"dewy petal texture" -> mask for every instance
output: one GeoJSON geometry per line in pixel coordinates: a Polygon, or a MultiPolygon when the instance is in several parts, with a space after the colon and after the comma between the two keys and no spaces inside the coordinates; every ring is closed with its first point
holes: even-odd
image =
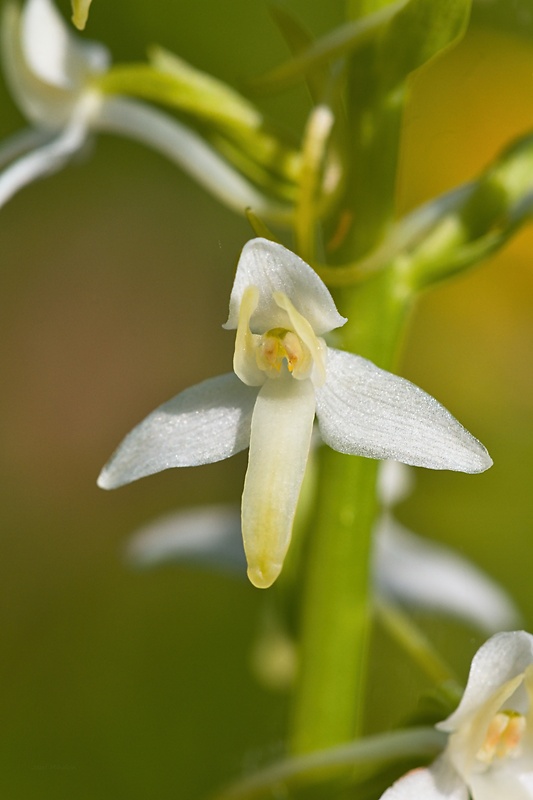
{"type": "Polygon", "coordinates": [[[268,380],[259,392],[252,420],[249,461],[242,501],[242,526],[244,545],[248,563],[248,574],[252,583],[259,588],[266,588],[272,584],[280,572],[290,540],[295,511],[309,453],[315,408],[314,390],[310,380],[296,381],[287,375],[277,380],[268,380]]]}
{"type": "Polygon", "coordinates": [[[328,445],[339,452],[381,459],[391,459],[415,466],[475,473],[486,470],[493,462],[483,445],[468,432],[438,401],[410,382],[381,369],[362,357],[329,348],[326,385],[317,389],[317,413],[321,436],[328,445]]]}
{"type": "Polygon", "coordinates": [[[205,381],[184,391],[154,411],[126,437],[99,476],[98,485],[109,490],[171,467],[195,466],[225,459],[246,448],[249,443],[252,413],[257,395],[257,389],[246,386],[231,373],[205,381]]]}
{"type": "Polygon", "coordinates": [[[244,293],[249,286],[256,286],[259,290],[258,304],[252,316],[250,325],[253,332],[263,332],[270,328],[287,327],[289,322],[287,314],[275,301],[274,294],[278,292],[284,294],[311,326],[315,334],[319,335],[343,325],[346,321],[338,312],[328,289],[313,269],[296,255],[281,245],[261,238],[250,240],[243,248],[230,298],[229,318],[224,327],[228,329],[236,329],[238,325],[240,307],[244,293]]]}

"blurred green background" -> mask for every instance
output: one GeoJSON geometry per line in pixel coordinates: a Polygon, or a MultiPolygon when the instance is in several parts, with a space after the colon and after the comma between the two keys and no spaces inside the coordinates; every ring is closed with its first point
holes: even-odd
{"type": "MultiPolygon", "coordinates": [[[[15,800],[95,800],[199,798],[218,785],[283,753],[287,699],[260,686],[251,673],[249,660],[263,594],[250,585],[175,567],[139,575],[126,568],[122,555],[131,530],[160,513],[193,503],[239,501],[246,456],[195,470],[170,471],[109,494],[95,488],[97,473],[123,435],[150,410],[193,382],[230,369],[234,337],[222,330],[237,254],[251,232],[245,222],[224,209],[162,158],[124,140],[101,136],[90,153],[62,173],[25,189],[1,211],[0,344],[3,384],[0,400],[1,439],[0,626],[0,796],[15,800]]],[[[441,400],[490,450],[496,466],[480,477],[418,471],[416,493],[399,509],[402,520],[416,530],[453,545],[480,564],[512,591],[533,626],[533,590],[531,571],[533,428],[533,231],[525,231],[495,260],[423,297],[406,338],[401,372],[441,400]]],[[[415,77],[406,121],[398,205],[402,211],[475,175],[511,137],[533,128],[533,13],[530,2],[478,2],[465,42],[415,77]]],[[[86,35],[110,44],[116,60],[142,59],[146,43],[157,42],[238,86],[288,55],[262,0],[151,0],[94,0],[86,35]]],[[[421,678],[378,630],[367,725],[373,730],[401,719],[421,678]]],[[[431,624],[431,634],[463,676],[482,637],[456,624],[431,624]]],[[[304,91],[296,90],[260,103],[276,120],[298,133],[308,107],[304,91]]],[[[317,35],[341,21],[342,2],[286,2],[317,35]]],[[[2,84],[0,135],[5,136],[25,125],[2,84]]]]}

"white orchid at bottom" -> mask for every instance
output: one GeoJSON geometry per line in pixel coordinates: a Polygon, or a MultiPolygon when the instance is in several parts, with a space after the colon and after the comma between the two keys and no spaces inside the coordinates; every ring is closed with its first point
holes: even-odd
{"type": "Polygon", "coordinates": [[[0,146],[0,203],[0,207],[23,187],[35,180],[59,170],[84,147],[93,132],[105,131],[129,137],[153,148],[177,164],[222,202],[241,213],[249,206],[266,218],[285,217],[287,210],[275,205],[217,154],[201,137],[172,117],[142,102],[121,96],[106,94],[98,87],[98,80],[110,67],[110,54],[103,45],[82,39],[73,32],[50,0],[27,0],[22,8],[8,0],[2,13],[1,54],[5,78],[16,102],[32,124],[31,128],[18,134],[0,146]]]}
{"type": "Polygon", "coordinates": [[[448,745],[443,753],[431,767],[412,771],[398,781],[382,796],[382,800],[500,800],[532,800],[533,794],[533,636],[525,631],[496,634],[483,645],[474,657],[466,689],[457,710],[437,727],[449,734],[448,745]]]}
{"type": "Polygon", "coordinates": [[[99,486],[110,489],[171,467],[200,465],[225,459],[249,446],[249,460],[242,500],[242,530],[250,580],[258,587],[270,586],[279,574],[290,540],[294,516],[309,453],[315,415],[323,441],[338,452],[382,459],[389,458],[413,465],[474,473],[485,470],[493,463],[483,445],[464,429],[441,404],[410,382],[378,368],[366,359],[327,346],[322,335],[344,324],[326,287],[310,266],[284,247],[259,237],[247,243],[241,254],[230,299],[229,319],[224,327],[237,330],[233,372],[206,381],[186,390],[154,411],[126,437],[100,475],[99,486]]]}

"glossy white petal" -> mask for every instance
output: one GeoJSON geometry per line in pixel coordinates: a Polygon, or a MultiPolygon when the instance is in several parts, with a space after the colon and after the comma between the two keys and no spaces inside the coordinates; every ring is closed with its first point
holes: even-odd
{"type": "Polygon", "coordinates": [[[252,413],[258,390],[244,385],[232,372],[203,382],[184,391],[158,408],[127,435],[99,476],[98,483],[102,488],[111,489],[131,482],[139,478],[173,467],[195,466],[225,459],[246,448],[249,442],[252,413]]]}
{"type": "Polygon", "coordinates": [[[240,509],[235,506],[220,505],[186,509],[163,516],[143,526],[134,533],[128,545],[127,557],[134,566],[142,568],[149,568],[170,563],[191,564],[217,571],[228,572],[245,577],[246,564],[242,542],[240,509]]]}
{"type": "Polygon", "coordinates": [[[521,678],[533,661],[533,636],[525,631],[515,631],[496,634],[479,649],[473,659],[467,685],[460,704],[455,712],[445,721],[438,725],[439,729],[450,732],[456,731],[466,724],[484,708],[496,706],[494,711],[489,711],[489,717],[493,715],[514,690],[511,685],[521,678]]]}
{"type": "Polygon", "coordinates": [[[153,148],[177,164],[196,181],[227,206],[241,213],[249,206],[260,216],[273,220],[286,221],[291,213],[289,208],[270,201],[225,161],[198,135],[175,119],[138,101],[120,97],[108,97],[105,102],[100,115],[94,124],[101,130],[125,135],[153,148]]]}
{"type": "Polygon", "coordinates": [[[381,369],[362,357],[329,348],[328,352],[326,384],[317,389],[317,413],[321,435],[326,443],[339,452],[383,459],[389,458],[408,464],[435,469],[446,469],[472,473],[484,471],[493,463],[483,445],[476,439],[435,399],[410,382],[381,369]]]}
{"type": "Polygon", "coordinates": [[[282,293],[287,296],[296,309],[310,324],[315,334],[319,335],[343,325],[347,321],[337,311],[329,290],[311,267],[296,255],[281,245],[261,238],[257,238],[250,241],[244,246],[238,264],[234,283],[231,294],[228,320],[224,327],[228,329],[237,329],[241,302],[245,291],[249,286],[256,286],[260,291],[258,304],[251,319],[251,328],[254,333],[262,333],[275,327],[290,327],[290,321],[286,311],[274,301],[274,293],[282,293]]]}
{"type": "Polygon", "coordinates": [[[469,794],[465,784],[446,763],[443,759],[439,759],[428,769],[424,768],[416,769],[404,776],[382,795],[382,800],[468,800],[469,794]]]}
{"type": "Polygon", "coordinates": [[[381,519],[375,533],[373,559],[374,586],[380,595],[393,601],[454,616],[468,621],[488,633],[492,633],[515,627],[520,618],[517,609],[510,598],[497,583],[468,561],[444,546],[428,541],[406,529],[386,513],[381,519]]]}
{"type": "Polygon", "coordinates": [[[79,86],[91,72],[105,70],[109,64],[109,56],[107,50],[101,45],[78,38],[72,31],[57,10],[51,0],[27,0],[22,13],[22,47],[29,68],[43,81],[61,88],[70,89],[79,86]]]}
{"type": "Polygon", "coordinates": [[[290,540],[295,512],[309,453],[315,408],[314,389],[310,380],[295,381],[289,375],[269,380],[261,387],[253,413],[249,459],[242,500],[242,526],[244,545],[248,563],[248,576],[256,587],[265,588],[271,585],[279,574],[290,540]]]}
{"type": "Polygon", "coordinates": [[[87,126],[83,121],[79,120],[65,129],[66,130],[50,142],[22,156],[0,173],[0,207],[4,204],[18,191],[29,183],[58,171],[76,152],[80,150],[87,138],[87,126]]]}

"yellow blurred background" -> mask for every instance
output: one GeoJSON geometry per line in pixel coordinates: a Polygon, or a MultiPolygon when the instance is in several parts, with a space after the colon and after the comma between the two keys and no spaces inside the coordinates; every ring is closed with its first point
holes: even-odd
{"type": "MultiPolygon", "coordinates": [[[[216,785],[283,752],[287,700],[259,686],[248,668],[262,594],[246,583],[174,567],[140,575],[126,568],[122,554],[131,530],[160,513],[193,503],[239,501],[246,456],[195,470],[170,471],[112,493],[96,489],[96,475],[122,436],[150,410],[188,385],[231,368],[232,334],[222,330],[236,259],[251,230],[244,221],[219,206],[164,159],[124,140],[101,136],[90,153],[62,173],[25,189],[0,212],[2,259],[0,302],[1,423],[0,638],[0,796],[15,800],[122,800],[198,798],[216,785]]],[[[414,529],[459,548],[511,590],[533,626],[533,590],[531,572],[533,428],[533,232],[523,232],[499,257],[426,295],[417,308],[406,341],[401,372],[442,401],[489,448],[496,466],[481,477],[418,471],[416,492],[400,509],[402,520],[414,529]]],[[[479,1],[471,31],[462,44],[415,77],[406,120],[398,204],[403,211],[477,174],[511,138],[533,128],[533,22],[524,3],[479,1]]],[[[156,41],[235,84],[278,63],[287,54],[262,0],[154,2],[94,0],[86,35],[109,43],[117,60],[141,59],[146,44],[156,41]]],[[[392,645],[376,634],[374,676],[369,699],[371,728],[403,715],[393,699],[399,681],[415,690],[419,677],[407,663],[389,691],[392,645]]],[[[430,628],[463,677],[481,636],[460,626],[442,623],[430,628]]],[[[263,102],[266,111],[297,132],[306,112],[305,93],[298,91],[263,102]]],[[[317,34],[340,21],[342,3],[287,2],[317,34]]],[[[5,137],[25,124],[2,86],[0,134],[5,137]]]]}

